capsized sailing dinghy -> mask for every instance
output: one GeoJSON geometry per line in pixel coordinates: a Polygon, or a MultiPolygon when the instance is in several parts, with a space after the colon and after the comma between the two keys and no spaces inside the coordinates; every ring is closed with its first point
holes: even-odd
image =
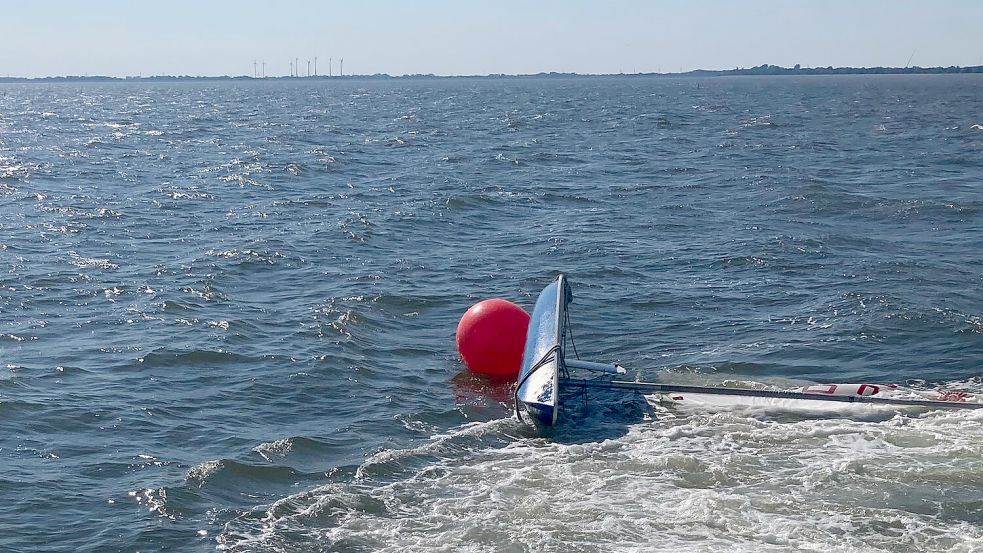
{"type": "Polygon", "coordinates": [[[625,374],[625,369],[617,365],[584,361],[566,356],[567,327],[569,322],[568,306],[574,299],[565,275],[559,275],[556,280],[544,288],[536,302],[530,322],[514,397],[516,415],[541,429],[555,426],[559,420],[561,391],[569,387],[621,390],[665,398],[671,401],[689,404],[740,404],[741,400],[759,400],[765,398],[780,400],[873,404],[894,407],[916,407],[932,409],[979,409],[983,407],[972,395],[959,391],[934,392],[928,398],[899,393],[898,387],[869,384],[815,384],[793,391],[745,388],[678,385],[613,379],[611,375],[625,374]],[[608,378],[571,378],[571,370],[608,374],[608,378]],[[708,397],[720,399],[707,401],[708,397]]]}

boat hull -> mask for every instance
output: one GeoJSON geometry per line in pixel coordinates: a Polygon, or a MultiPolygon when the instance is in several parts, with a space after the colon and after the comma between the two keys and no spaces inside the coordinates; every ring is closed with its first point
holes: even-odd
{"type": "Polygon", "coordinates": [[[559,409],[559,374],[562,368],[567,304],[571,301],[571,295],[564,276],[560,276],[543,290],[538,298],[531,317],[515,395],[516,411],[521,419],[525,414],[538,428],[555,426],[559,409]]]}

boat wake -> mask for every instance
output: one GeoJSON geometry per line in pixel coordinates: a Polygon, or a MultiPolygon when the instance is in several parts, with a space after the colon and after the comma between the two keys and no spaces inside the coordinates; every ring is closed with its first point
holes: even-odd
{"type": "MultiPolygon", "coordinates": [[[[414,448],[382,451],[368,458],[348,481],[334,482],[289,496],[229,521],[218,539],[220,549],[232,551],[548,551],[590,550],[757,551],[817,550],[840,551],[975,551],[983,547],[983,502],[983,413],[931,411],[850,410],[835,418],[807,410],[789,414],[747,405],[706,411],[656,403],[643,422],[624,422],[621,434],[594,441],[538,438],[513,418],[467,424],[435,436],[414,448]]],[[[980,382],[961,382],[954,386],[983,392],[980,382]]]]}

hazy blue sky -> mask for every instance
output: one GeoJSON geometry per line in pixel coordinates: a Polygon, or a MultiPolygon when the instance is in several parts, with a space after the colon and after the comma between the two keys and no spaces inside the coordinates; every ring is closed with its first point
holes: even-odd
{"type": "Polygon", "coordinates": [[[788,66],[904,66],[914,50],[913,66],[983,65],[983,0],[677,0],[538,1],[501,0],[480,2],[441,0],[429,1],[199,0],[193,1],[91,0],[18,2],[7,0],[0,4],[0,75],[27,76],[78,74],[134,75],[169,74],[213,75],[253,73],[253,60],[266,61],[267,75],[288,74],[290,61],[297,57],[305,74],[307,61],[318,57],[318,71],[325,74],[329,57],[345,59],[345,73],[388,73],[483,74],[551,71],[592,73],[668,71],[746,67],[767,63],[788,66]]]}

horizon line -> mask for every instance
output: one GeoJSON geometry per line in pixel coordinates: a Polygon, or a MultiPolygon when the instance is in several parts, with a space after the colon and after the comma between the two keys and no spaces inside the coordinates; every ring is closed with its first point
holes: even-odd
{"type": "Polygon", "coordinates": [[[237,75],[177,75],[161,74],[144,76],[140,74],[134,75],[55,75],[31,77],[6,75],[0,77],[0,82],[95,80],[109,81],[174,80],[295,80],[373,79],[427,78],[431,79],[470,78],[501,78],[558,77],[611,77],[656,76],[664,77],[683,76],[773,75],[877,74],[933,74],[956,73],[983,73],[983,65],[969,66],[958,65],[926,67],[917,66],[895,67],[880,66],[802,67],[797,64],[793,68],[767,64],[753,67],[728,69],[698,69],[676,72],[645,72],[591,73],[546,71],[535,73],[442,74],[426,73],[408,73],[395,75],[387,73],[337,75],[293,75],[259,76],[245,74],[237,75]]]}

